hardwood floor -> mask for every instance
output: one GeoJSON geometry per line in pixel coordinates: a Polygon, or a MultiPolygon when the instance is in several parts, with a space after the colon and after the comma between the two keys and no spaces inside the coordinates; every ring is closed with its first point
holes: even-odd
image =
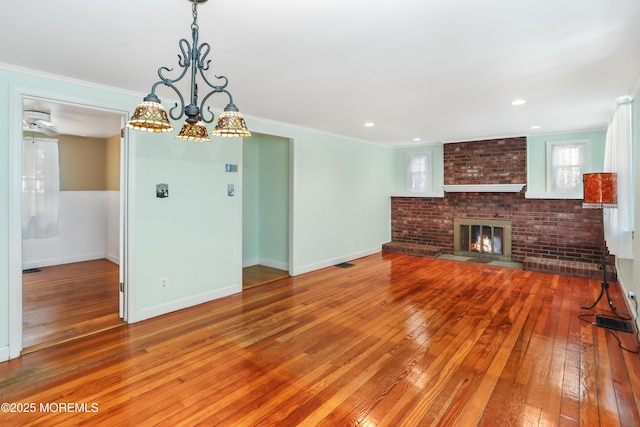
{"type": "MultiPolygon", "coordinates": [[[[600,287],[599,281],[467,263],[384,253],[356,260],[350,269],[330,268],[248,289],[236,295],[35,352],[0,364],[0,401],[35,410],[30,413],[0,413],[0,425],[116,425],[325,426],[361,425],[397,426],[452,425],[471,426],[640,426],[640,357],[620,348],[613,333],[580,319],[581,305],[593,303],[600,287]]],[[[635,334],[617,332],[625,347],[637,349],[635,334]]],[[[626,308],[616,283],[611,286],[612,297],[622,313],[626,308]]],[[[601,302],[599,313],[607,314],[608,305],[601,302]]]]}
{"type": "Polygon", "coordinates": [[[119,266],[105,259],[45,267],[36,272],[23,274],[23,345],[26,353],[122,325],[123,323],[118,316],[119,306],[119,294],[118,289],[119,266]]]}
{"type": "Polygon", "coordinates": [[[256,265],[243,268],[243,289],[247,289],[251,287],[270,283],[283,278],[289,277],[289,273],[286,271],[261,265],[256,265]]]}

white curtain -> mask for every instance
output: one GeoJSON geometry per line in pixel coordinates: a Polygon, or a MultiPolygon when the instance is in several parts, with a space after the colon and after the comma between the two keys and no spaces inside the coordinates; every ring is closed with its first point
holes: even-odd
{"type": "Polygon", "coordinates": [[[430,157],[428,153],[422,153],[418,154],[407,154],[406,163],[406,189],[410,192],[427,192],[431,185],[428,179],[429,175],[430,161],[430,157]]]}
{"type": "Polygon", "coordinates": [[[582,187],[582,175],[584,172],[587,161],[586,157],[587,145],[586,141],[580,140],[578,141],[566,141],[550,142],[548,145],[551,151],[550,156],[551,167],[549,171],[551,175],[549,181],[550,185],[549,192],[558,193],[568,193],[581,194],[583,190],[582,187]]]}
{"type": "Polygon", "coordinates": [[[633,259],[633,247],[632,243],[634,218],[634,211],[632,161],[632,114],[633,102],[630,97],[625,97],[618,100],[616,108],[606,133],[606,141],[604,161],[604,171],[617,173],[618,199],[618,209],[603,209],[605,238],[609,252],[620,258],[627,259],[633,259]]]}
{"type": "Polygon", "coordinates": [[[58,141],[54,139],[34,138],[23,138],[22,207],[22,233],[23,239],[34,239],[55,237],[58,233],[59,201],[59,166],[58,141]]]}

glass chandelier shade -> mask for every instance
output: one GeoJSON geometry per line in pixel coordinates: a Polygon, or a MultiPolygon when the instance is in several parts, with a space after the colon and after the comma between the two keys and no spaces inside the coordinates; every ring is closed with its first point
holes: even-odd
{"type": "Polygon", "coordinates": [[[219,117],[215,128],[212,134],[218,136],[246,137],[251,135],[246,126],[244,118],[234,104],[232,96],[226,88],[229,80],[224,76],[214,76],[223,83],[218,85],[212,84],[205,74],[211,61],[206,59],[211,49],[208,43],[198,43],[199,29],[197,21],[197,7],[199,3],[204,3],[208,0],[189,0],[192,4],[193,21],[191,26],[192,34],[192,40],[181,39],[178,44],[181,52],[178,56],[178,64],[182,69],[178,77],[172,78],[165,76],[165,72],[171,72],[172,68],[160,67],[158,73],[160,80],[153,84],[151,91],[136,109],[132,117],[127,123],[127,127],[137,130],[153,132],[167,132],[175,130],[168,119],[178,120],[187,115],[186,121],[176,139],[192,141],[210,141],[205,123],[212,123],[215,118],[209,107],[205,108],[205,104],[209,97],[217,93],[223,93],[228,96],[229,102],[223,113],[219,117]],[[160,99],[155,95],[156,88],[161,85],[167,86],[172,89],[180,100],[180,107],[176,101],[174,107],[167,112],[162,105],[160,99]],[[191,79],[189,96],[186,100],[175,85],[179,80],[188,75],[191,79]],[[198,86],[195,79],[198,75],[210,90],[203,98],[202,102],[198,104],[198,86]]]}
{"type": "Polygon", "coordinates": [[[234,104],[229,104],[219,117],[216,125],[212,133],[213,136],[230,137],[248,137],[252,135],[248,130],[243,116],[238,111],[234,104]]]}
{"type": "Polygon", "coordinates": [[[208,132],[206,126],[203,121],[199,121],[194,124],[187,122],[182,126],[181,130],[175,138],[179,140],[184,140],[202,142],[210,142],[211,140],[209,137],[208,132]]]}
{"type": "Polygon", "coordinates": [[[591,173],[583,175],[583,208],[592,209],[617,208],[617,173],[591,173]]]}
{"type": "Polygon", "coordinates": [[[174,129],[168,119],[167,112],[159,101],[150,101],[145,99],[143,102],[137,106],[132,117],[127,123],[127,127],[137,130],[153,132],[172,132],[174,129]]]}

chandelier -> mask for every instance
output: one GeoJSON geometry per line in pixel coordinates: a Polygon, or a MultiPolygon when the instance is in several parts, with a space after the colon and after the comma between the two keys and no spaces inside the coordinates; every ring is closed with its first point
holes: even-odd
{"type": "Polygon", "coordinates": [[[127,123],[127,127],[137,130],[153,132],[169,132],[174,130],[168,119],[178,120],[186,115],[186,120],[176,139],[196,141],[210,141],[205,123],[213,123],[214,115],[209,107],[204,112],[204,106],[209,97],[217,93],[225,93],[229,99],[228,105],[224,108],[224,112],[220,114],[212,135],[226,137],[247,137],[251,135],[246,126],[244,118],[234,103],[231,95],[226,89],[229,80],[224,76],[214,76],[221,81],[222,85],[214,85],[207,78],[204,72],[208,70],[211,60],[206,60],[211,48],[207,42],[198,45],[199,29],[197,21],[197,7],[199,3],[204,3],[208,0],[189,0],[192,4],[193,23],[191,24],[192,36],[191,44],[184,38],[179,41],[179,45],[182,55],[178,54],[178,63],[182,70],[181,74],[176,78],[172,79],[165,76],[164,72],[170,72],[174,70],[163,66],[158,69],[160,80],[153,85],[151,91],[136,108],[132,117],[127,123]],[[180,110],[177,104],[167,112],[154,92],[159,85],[164,85],[173,89],[180,99],[180,110]],[[185,105],[184,97],[174,84],[187,75],[190,67],[191,84],[190,89],[189,104],[185,105]],[[198,86],[196,82],[198,72],[206,85],[211,88],[198,106],[198,86]]]}

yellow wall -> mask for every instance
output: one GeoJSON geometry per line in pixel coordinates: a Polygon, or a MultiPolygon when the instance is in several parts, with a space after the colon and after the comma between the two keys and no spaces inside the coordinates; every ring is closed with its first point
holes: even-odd
{"type": "Polygon", "coordinates": [[[120,191],[120,145],[121,139],[120,135],[115,135],[106,139],[106,160],[105,183],[107,191],[120,191]]]}
{"type": "Polygon", "coordinates": [[[120,191],[120,135],[115,135],[106,139],[64,135],[49,136],[39,133],[30,133],[25,133],[26,138],[30,136],[45,138],[57,139],[59,149],[60,191],[120,191]]]}
{"type": "Polygon", "coordinates": [[[104,139],[64,135],[55,136],[58,140],[60,169],[60,191],[104,191],[106,188],[105,180],[106,174],[106,145],[104,139]]]}

